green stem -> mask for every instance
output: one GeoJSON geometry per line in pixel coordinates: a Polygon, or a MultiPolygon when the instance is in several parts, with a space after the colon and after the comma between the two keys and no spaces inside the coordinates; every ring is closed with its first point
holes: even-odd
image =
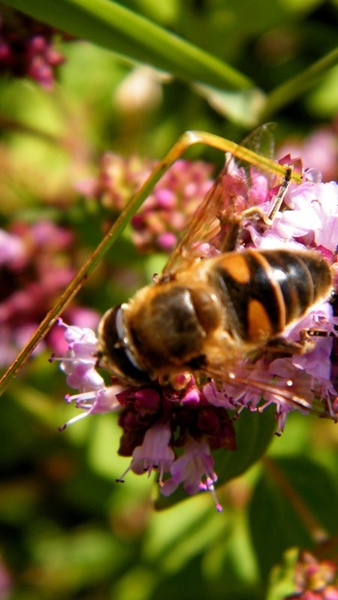
{"type": "Polygon", "coordinates": [[[283,107],[289,105],[294,99],[303,94],[309,89],[314,86],[317,82],[327,71],[338,63],[338,47],[320,59],[302,72],[296,75],[276,88],[266,96],[266,101],[264,109],[259,119],[264,122],[283,107]]]}

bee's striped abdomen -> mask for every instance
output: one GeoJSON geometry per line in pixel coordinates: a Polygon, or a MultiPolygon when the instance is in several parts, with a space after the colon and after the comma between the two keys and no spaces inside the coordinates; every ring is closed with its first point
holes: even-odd
{"type": "Polygon", "coordinates": [[[240,253],[227,253],[215,259],[214,277],[216,277],[215,283],[221,289],[222,301],[226,309],[226,327],[229,332],[233,332],[244,341],[250,343],[263,343],[282,332],[287,325],[303,316],[316,302],[328,295],[331,287],[331,272],[328,262],[317,252],[293,252],[281,250],[261,251],[251,249],[240,253]]]}

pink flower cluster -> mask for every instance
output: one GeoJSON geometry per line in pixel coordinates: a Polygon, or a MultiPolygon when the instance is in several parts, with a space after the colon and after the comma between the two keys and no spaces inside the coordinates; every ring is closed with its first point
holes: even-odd
{"type": "MultiPolygon", "coordinates": [[[[155,186],[151,194],[131,221],[133,242],[142,251],[156,251],[171,252],[177,240],[178,234],[184,229],[188,220],[202,200],[212,184],[210,177],[212,170],[212,166],[202,161],[194,161],[178,160],[155,186]]],[[[105,153],[102,158],[98,177],[94,179],[83,180],[77,184],[77,189],[85,195],[99,199],[103,207],[120,212],[135,192],[141,185],[150,173],[155,164],[153,161],[140,159],[135,156],[127,159],[111,153],[105,153]]]]}
{"type": "MultiPolygon", "coordinates": [[[[15,358],[17,354],[32,335],[52,304],[74,276],[74,270],[69,261],[70,252],[73,242],[73,236],[70,231],[44,219],[32,225],[22,222],[15,222],[9,231],[0,230],[0,367],[7,367],[15,358]]],[[[67,317],[78,323],[86,322],[95,327],[99,318],[92,319],[92,311],[74,307],[67,312],[67,317]]],[[[53,329],[46,340],[48,346],[57,352],[64,350],[64,342],[59,330],[53,329]]],[[[40,345],[35,352],[39,352],[44,345],[40,345]]]]}
{"type": "MultiPolygon", "coordinates": [[[[173,387],[163,388],[157,384],[152,384],[138,388],[124,386],[114,379],[107,387],[103,378],[96,369],[97,365],[96,351],[98,340],[91,329],[65,325],[61,319],[58,324],[64,328],[68,349],[67,355],[61,359],[61,367],[67,376],[67,382],[70,387],[77,389],[80,393],[65,396],[68,402],[75,402],[76,407],[84,411],[70,420],[61,429],[89,415],[111,412],[119,412],[119,424],[123,431],[120,443],[119,455],[132,457],[130,465],[118,481],[122,481],[126,473],[130,470],[137,474],[146,472],[150,475],[153,470],[158,470],[161,492],[165,495],[170,495],[182,481],[187,494],[194,494],[200,489],[208,489],[214,493],[214,483],[218,480],[213,468],[213,460],[210,450],[220,448],[235,449],[235,438],[232,423],[226,412],[221,408],[211,407],[203,391],[197,387],[193,376],[185,374],[176,378],[173,387]],[[178,459],[172,447],[183,448],[183,452],[178,459]],[[172,437],[173,429],[180,433],[174,443],[172,437]],[[171,472],[171,478],[164,481],[164,475],[171,472]]],[[[216,507],[220,508],[216,499],[216,507]]]]}
{"type": "Polygon", "coordinates": [[[47,90],[51,90],[54,84],[55,72],[58,66],[64,62],[64,56],[53,46],[53,38],[56,34],[56,30],[31,18],[2,5],[0,16],[0,74],[10,74],[15,77],[30,77],[47,90]]]}
{"type": "MultiPolygon", "coordinates": [[[[113,379],[108,386],[97,370],[97,338],[92,330],[69,327],[62,323],[68,344],[68,353],[61,363],[69,385],[79,392],[68,399],[85,412],[69,422],[88,415],[105,412],[118,412],[122,434],[119,454],[132,457],[128,469],[138,474],[158,471],[162,495],[169,495],[182,483],[187,494],[194,494],[201,489],[214,491],[217,475],[214,470],[213,450],[223,448],[234,450],[236,446],[235,435],[229,411],[238,416],[242,410],[261,411],[272,403],[276,405],[277,433],[282,433],[287,414],[294,410],[309,412],[318,402],[324,415],[335,417],[337,411],[337,392],[331,380],[331,364],[338,360],[335,355],[337,318],[333,313],[334,302],[328,299],[315,307],[299,322],[285,331],[285,337],[298,342],[303,328],[320,334],[313,337],[313,348],[307,354],[276,357],[267,355],[255,362],[245,360],[236,366],[221,387],[211,380],[198,385],[192,373],[183,373],[172,381],[170,386],[161,387],[158,382],[138,387],[126,386],[113,379]]],[[[338,227],[338,185],[334,182],[322,183],[317,172],[304,173],[304,184],[290,186],[283,203],[271,226],[260,229],[250,221],[246,224],[242,242],[243,247],[302,249],[306,248],[317,249],[331,263],[334,276],[334,293],[337,288],[336,234],[338,227]]],[[[252,177],[251,186],[245,190],[243,171],[232,165],[224,177],[225,189],[225,204],[235,197],[228,191],[232,188],[238,203],[246,201],[261,208],[268,214],[271,206],[272,196],[264,176],[252,177]]],[[[216,507],[221,509],[215,496],[216,507]]]]}

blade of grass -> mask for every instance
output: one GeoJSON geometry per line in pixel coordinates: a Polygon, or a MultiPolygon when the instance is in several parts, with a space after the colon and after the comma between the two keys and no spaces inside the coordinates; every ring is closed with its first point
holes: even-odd
{"type": "Polygon", "coordinates": [[[316,84],[320,78],[322,78],[329,69],[338,64],[338,48],[336,48],[313,64],[302,72],[296,75],[273,90],[267,95],[265,105],[260,117],[263,122],[271,117],[271,115],[288,105],[294,100],[316,84]]]}
{"type": "Polygon", "coordinates": [[[254,87],[254,83],[247,77],[219,59],[205,51],[132,11],[110,0],[28,0],[5,0],[5,4],[82,39],[92,42],[131,59],[147,63],[185,79],[204,83],[222,88],[239,89],[248,89],[254,87]]]}

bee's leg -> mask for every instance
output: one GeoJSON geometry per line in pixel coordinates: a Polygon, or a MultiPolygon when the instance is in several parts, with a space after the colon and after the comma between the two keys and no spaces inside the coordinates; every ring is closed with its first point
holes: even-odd
{"type": "Polygon", "coordinates": [[[263,210],[258,207],[250,207],[244,211],[239,215],[233,215],[230,220],[228,217],[222,224],[222,218],[219,218],[222,228],[223,224],[225,231],[222,237],[223,241],[219,248],[221,252],[228,252],[236,250],[236,249],[241,241],[241,234],[244,228],[242,223],[245,221],[250,221],[257,230],[261,233],[267,228],[270,227],[272,222],[263,210]]]}
{"type": "Polygon", "coordinates": [[[284,179],[280,187],[274,203],[267,217],[271,224],[282,203],[289,186],[291,182],[292,174],[292,167],[287,167],[284,179]]]}
{"type": "Polygon", "coordinates": [[[238,246],[238,244],[242,227],[242,216],[237,216],[239,217],[234,216],[231,221],[227,220],[223,223],[221,218],[219,218],[221,225],[221,234],[222,244],[220,244],[219,250],[224,253],[225,252],[231,252],[235,250],[238,246]],[[222,231],[224,228],[224,232],[222,231]]]}
{"type": "Polygon", "coordinates": [[[316,343],[314,338],[319,337],[325,337],[325,338],[334,336],[334,334],[323,329],[301,329],[299,335],[299,341],[292,340],[289,338],[285,338],[281,336],[277,336],[268,342],[265,347],[269,352],[287,354],[304,354],[312,351],[315,347],[316,343]]]}
{"type": "Polygon", "coordinates": [[[271,225],[283,201],[292,179],[292,172],[293,172],[291,167],[287,167],[284,179],[282,183],[279,188],[278,193],[275,199],[272,207],[268,215],[259,207],[254,206],[247,209],[241,214],[241,219],[244,220],[245,219],[253,221],[261,221],[264,225],[269,226],[271,225]]]}
{"type": "Polygon", "coordinates": [[[235,250],[240,240],[240,236],[244,221],[251,221],[256,228],[264,229],[270,227],[282,203],[292,178],[292,167],[287,167],[284,179],[280,187],[272,207],[268,215],[259,207],[255,206],[249,208],[245,210],[239,215],[234,215],[229,222],[229,218],[227,218],[226,223],[227,229],[221,249],[221,251],[226,252],[235,250]]]}
{"type": "Polygon", "coordinates": [[[267,343],[264,349],[274,354],[284,354],[288,355],[299,354],[303,354],[309,352],[314,349],[315,345],[315,341],[309,336],[301,336],[301,339],[298,341],[292,340],[289,338],[284,338],[280,336],[274,338],[267,343]]]}

